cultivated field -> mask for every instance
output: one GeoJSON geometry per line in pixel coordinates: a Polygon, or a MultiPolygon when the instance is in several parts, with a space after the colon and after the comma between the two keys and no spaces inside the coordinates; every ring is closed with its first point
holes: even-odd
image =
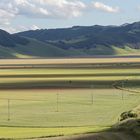
{"type": "Polygon", "coordinates": [[[0,60],[0,132],[0,138],[20,138],[43,137],[51,136],[68,135],[100,131],[113,125],[118,122],[119,116],[122,112],[130,110],[139,105],[140,99],[139,86],[140,78],[140,59],[138,58],[123,58],[122,62],[120,58],[106,59],[102,58],[102,59],[81,59],[48,60],[41,59],[17,60],[0,60]],[[116,88],[116,86],[122,88],[122,90],[116,88]]]}
{"type": "Polygon", "coordinates": [[[88,64],[88,63],[92,64],[97,63],[97,64],[102,63],[140,63],[140,57],[128,57],[124,58],[120,57],[115,57],[117,58],[75,58],[71,59],[73,58],[65,59],[1,59],[0,61],[0,65],[16,65],[21,64],[19,65],[23,64],[27,65],[29,64],[33,65],[32,64],[38,65],[36,64],[84,64],[84,63],[88,64]]]}

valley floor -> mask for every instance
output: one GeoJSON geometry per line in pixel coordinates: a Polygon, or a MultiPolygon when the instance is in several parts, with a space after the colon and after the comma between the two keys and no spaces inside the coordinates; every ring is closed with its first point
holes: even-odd
{"type": "MultiPolygon", "coordinates": [[[[140,58],[131,59],[127,58],[123,59],[119,58],[112,59],[108,58],[108,59],[101,58],[99,59],[69,59],[59,60],[53,59],[49,60],[35,59],[28,61],[23,59],[21,60],[0,60],[0,133],[0,138],[11,139],[24,139],[33,138],[63,136],[69,136],[77,134],[96,133],[110,128],[119,121],[119,117],[122,112],[128,111],[138,106],[140,99],[140,58]]],[[[124,133],[113,131],[110,135],[117,138],[118,136],[131,138],[128,133],[124,133]]],[[[93,137],[102,137],[103,134],[108,138],[108,132],[101,134],[101,136],[96,135],[93,137]]],[[[81,136],[86,138],[93,136],[93,134],[81,136]]],[[[80,140],[79,137],[75,140],[80,140]]]]}

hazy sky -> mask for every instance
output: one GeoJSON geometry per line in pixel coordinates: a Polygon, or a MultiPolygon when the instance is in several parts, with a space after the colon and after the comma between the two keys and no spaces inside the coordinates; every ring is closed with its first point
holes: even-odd
{"type": "Polygon", "coordinates": [[[0,28],[6,30],[10,32],[15,32],[32,29],[33,30],[43,28],[53,28],[68,27],[78,25],[92,25],[96,24],[105,25],[118,25],[126,23],[132,23],[130,22],[140,21],[140,0],[0,0],[0,28]]]}

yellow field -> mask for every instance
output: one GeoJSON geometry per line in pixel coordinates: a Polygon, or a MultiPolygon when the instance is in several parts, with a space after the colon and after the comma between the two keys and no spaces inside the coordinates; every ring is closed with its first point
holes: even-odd
{"type": "Polygon", "coordinates": [[[26,64],[24,65],[33,64],[78,64],[91,63],[95,64],[102,63],[138,63],[140,62],[140,58],[76,58],[70,59],[72,58],[68,59],[68,58],[66,59],[1,59],[0,61],[0,65],[11,65],[26,64]]]}

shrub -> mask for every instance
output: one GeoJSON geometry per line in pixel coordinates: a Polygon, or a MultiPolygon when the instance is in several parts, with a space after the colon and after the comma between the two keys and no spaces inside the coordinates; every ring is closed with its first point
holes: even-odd
{"type": "Polygon", "coordinates": [[[120,121],[121,121],[132,118],[137,118],[138,116],[135,112],[129,111],[127,112],[123,112],[120,117],[120,121]]]}

